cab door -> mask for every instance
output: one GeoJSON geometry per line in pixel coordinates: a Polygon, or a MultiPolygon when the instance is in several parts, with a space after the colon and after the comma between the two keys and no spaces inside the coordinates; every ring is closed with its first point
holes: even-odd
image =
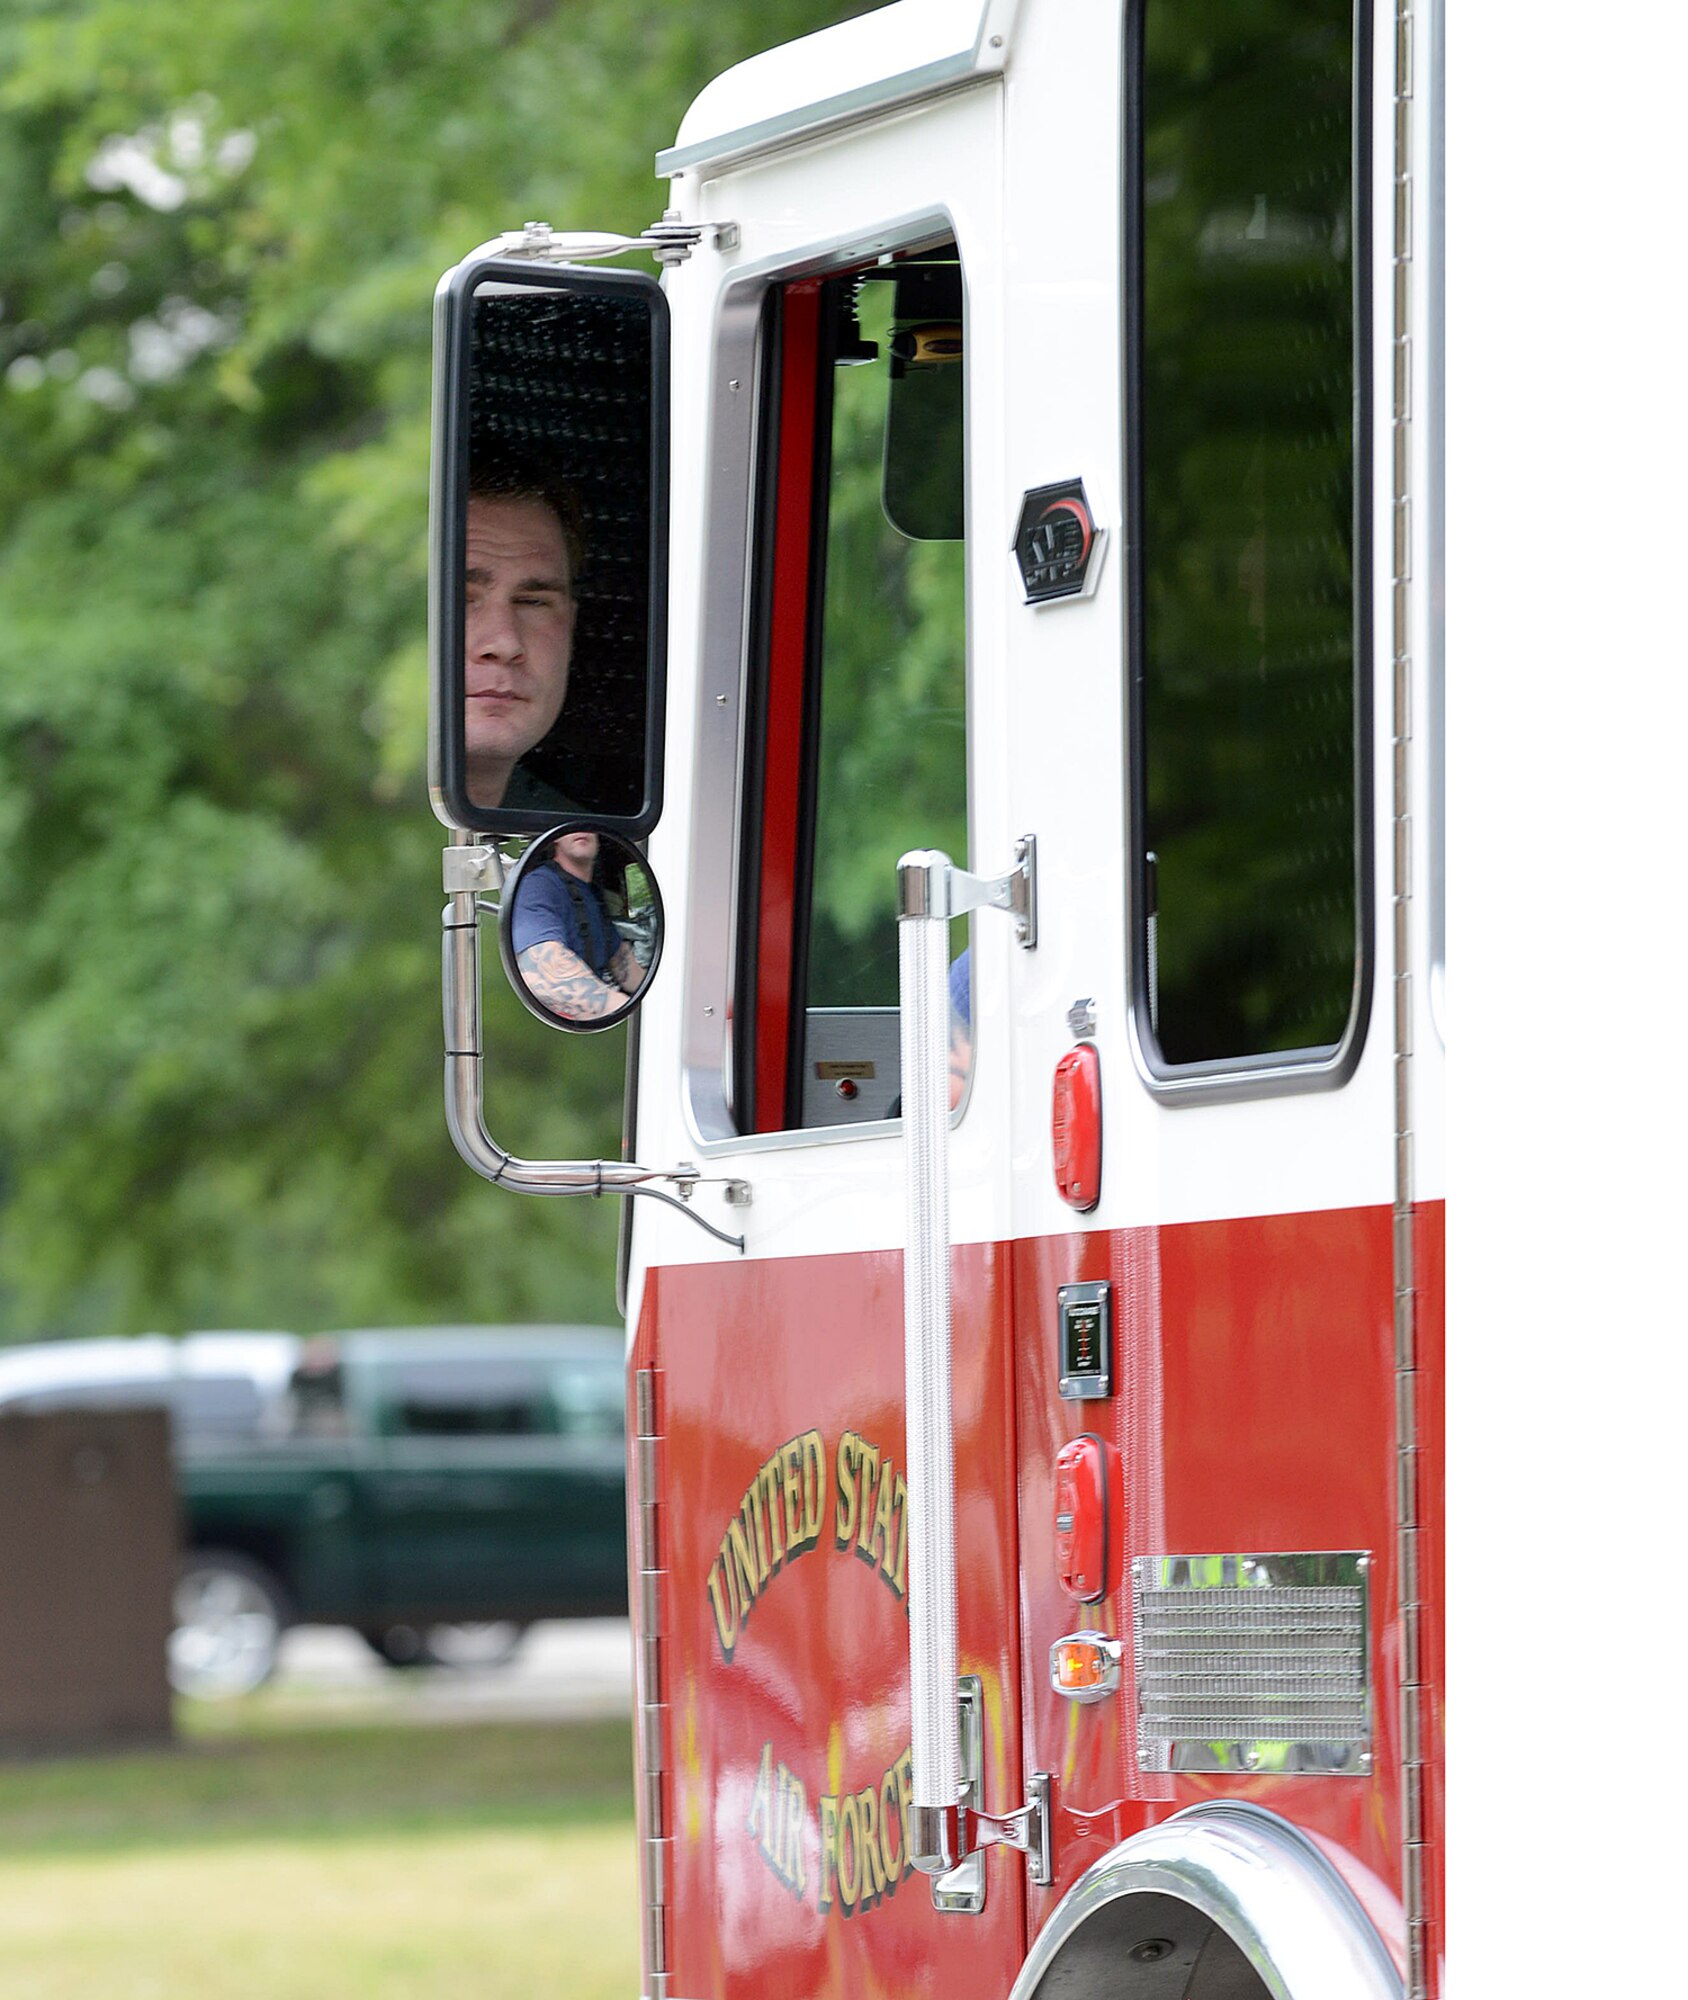
{"type": "Polygon", "coordinates": [[[1250,1800],[1314,1832],[1358,1879],[1401,1884],[1399,1752],[1389,1665],[1408,1655],[1396,1537],[1416,1370],[1396,1367],[1397,1118],[1406,1105],[1386,994],[1393,834],[1375,773],[1389,771],[1393,652],[1409,625],[1391,598],[1389,469],[1406,447],[1389,426],[1388,347],[1370,328],[1390,297],[1372,247],[1391,181],[1368,167],[1380,99],[1369,6],[1305,0],[1269,19],[1255,6],[1146,0],[1125,10],[1113,123],[1068,107],[1077,196],[1070,212],[1037,210],[1025,169],[1056,111],[1028,62],[1008,111],[1009,236],[1040,233],[1049,271],[1083,268],[1086,240],[1115,246],[1105,287],[1032,280],[1005,298],[1009,377],[1040,386],[1005,407],[1013,486],[1082,479],[1100,530],[1120,529],[1089,592],[1008,609],[1008,675],[1021,723],[1009,785],[1014,823],[1039,836],[1039,947],[980,964],[979,1082],[998,1038],[1009,1041],[1026,1756],[1052,1774],[1057,1803],[1053,1882],[1030,1898],[1034,1934],[1078,1876],[1139,1829],[1199,1800],[1250,1800]],[[1072,1573],[1060,1454],[1089,1436],[1112,1474],[1102,1587],[1072,1573]],[[1072,1136],[1057,1073],[1080,1053],[1098,1069],[1099,1182],[1063,1191],[1058,1164],[1072,1136]],[[1089,1631],[1119,1645],[1111,1682],[1056,1689],[1053,1643],[1089,1631]],[[1038,370],[1058,314],[1066,366],[1038,370]]]}
{"type": "MultiPolygon", "coordinates": [[[[904,1220],[894,897],[898,856],[925,844],[968,858],[983,800],[1000,794],[1001,732],[977,726],[997,698],[1000,497],[1000,80],[991,76],[905,116],[866,120],[807,149],[707,179],[704,210],[733,218],[738,246],[721,267],[689,267],[673,279],[677,408],[709,412],[693,452],[676,437],[675,548],[699,525],[704,561],[691,579],[701,640],[689,758],[669,757],[670,817],[651,847],[658,871],[684,883],[685,983],[672,1016],[645,1014],[639,1149],[681,1146],[749,1196],[730,1216],[745,1250],[717,1253],[661,1213],[636,1219],[639,1302],[634,1356],[658,1509],[648,1548],[661,1554],[642,1615],[657,1636],[664,1783],[644,1802],[657,1943],[676,1993],[789,1996],[1006,1992],[1025,1949],[1023,1869],[1015,1856],[992,1863],[985,1894],[940,1908],[911,1860],[902,1256],[904,1220]],[[665,1054],[685,1080],[682,1123],[658,1080],[665,1054]]],[[[1005,1185],[1007,1047],[997,1046],[994,1084],[957,1108],[955,1305],[962,1669],[981,1689],[983,1793],[993,1811],[1022,1803],[1013,1390],[1005,1185]]]]}

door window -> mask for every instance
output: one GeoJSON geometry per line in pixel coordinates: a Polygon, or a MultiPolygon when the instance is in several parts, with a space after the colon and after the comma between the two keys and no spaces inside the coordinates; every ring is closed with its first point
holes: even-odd
{"type": "Polygon", "coordinates": [[[964,311],[961,268],[952,246],[773,291],[764,320],[764,440],[759,483],[758,651],[751,680],[748,835],[741,882],[734,1048],[734,1108],[741,1129],[763,1131],[879,1120],[900,1111],[895,864],[906,850],[931,845],[963,861],[967,853],[964,582],[964,311]]]}

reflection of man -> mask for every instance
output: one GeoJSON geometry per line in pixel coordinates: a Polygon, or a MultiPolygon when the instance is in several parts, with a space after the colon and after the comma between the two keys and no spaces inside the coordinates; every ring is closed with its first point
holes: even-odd
{"type": "Polygon", "coordinates": [[[568,1020],[598,1020],[620,1013],[643,982],[644,973],[627,942],[618,933],[593,878],[599,851],[599,835],[590,829],[560,835],[549,860],[528,870],[518,889],[512,924],[512,939],[519,968],[529,991],[550,1011],[568,1020]]]}
{"type": "MultiPolygon", "coordinates": [[[[579,536],[564,498],[533,491],[498,494],[470,491],[466,539],[465,700],[466,785],[470,802],[481,807],[529,804],[510,783],[518,761],[547,735],[562,709],[567,690],[576,611],[575,584],[582,563],[579,536]]],[[[553,793],[532,803],[552,807],[560,802],[553,793]]]]}

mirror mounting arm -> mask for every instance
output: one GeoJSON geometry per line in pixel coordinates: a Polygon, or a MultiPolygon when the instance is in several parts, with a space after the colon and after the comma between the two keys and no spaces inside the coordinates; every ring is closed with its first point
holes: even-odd
{"type": "MultiPolygon", "coordinates": [[[[746,1240],[712,1225],[690,1205],[692,1195],[705,1178],[690,1162],[667,1168],[649,1168],[633,1162],[525,1160],[507,1153],[489,1134],[484,1119],[480,1009],[479,891],[502,881],[506,863],[498,848],[460,835],[445,847],[443,872],[448,901],[442,914],[442,991],[445,1037],[445,1103],[448,1128],[459,1155],[476,1171],[497,1185],[533,1195],[600,1196],[607,1192],[650,1197],[678,1209],[713,1237],[743,1252],[746,1240]],[[658,1180],[674,1185],[674,1194],[650,1184],[658,1180]]],[[[734,1206],[747,1205],[748,1185],[728,1180],[725,1195],[734,1206]]]]}
{"type": "Polygon", "coordinates": [[[610,232],[563,232],[542,221],[530,221],[517,231],[507,231],[477,247],[464,262],[490,257],[550,263],[578,263],[644,249],[662,267],[685,262],[708,234],[717,250],[730,250],[738,246],[738,228],[735,222],[686,223],[671,209],[636,237],[610,232]]]}

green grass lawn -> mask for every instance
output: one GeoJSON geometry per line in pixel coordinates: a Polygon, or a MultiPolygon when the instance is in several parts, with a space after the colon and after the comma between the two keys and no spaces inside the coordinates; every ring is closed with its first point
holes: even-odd
{"type": "Polygon", "coordinates": [[[177,1750],[0,1766],[0,1987],[7,2000],[401,2000],[625,2000],[638,1992],[637,1916],[628,1723],[291,1728],[250,1735],[196,1718],[177,1750]]]}

